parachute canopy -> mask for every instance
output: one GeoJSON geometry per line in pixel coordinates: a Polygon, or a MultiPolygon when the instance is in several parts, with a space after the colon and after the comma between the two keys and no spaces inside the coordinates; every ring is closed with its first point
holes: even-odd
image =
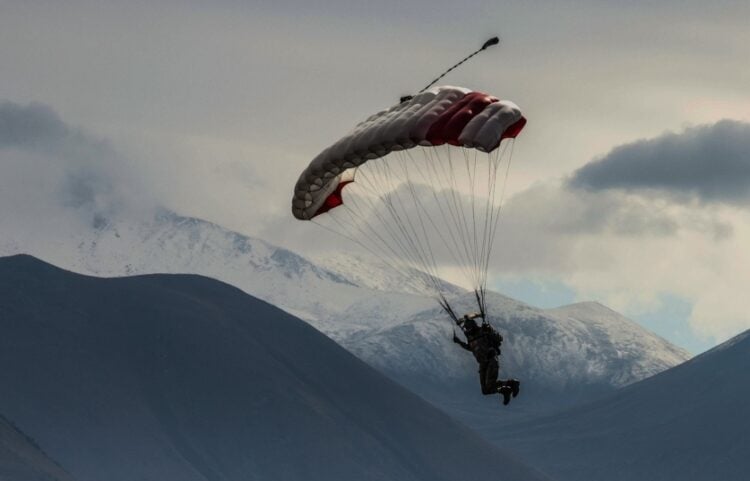
{"type": "Polygon", "coordinates": [[[319,154],[302,173],[294,189],[292,212],[297,219],[311,221],[337,233],[356,243],[387,263],[423,292],[435,295],[449,314],[455,317],[445,297],[456,293],[455,286],[445,283],[445,268],[461,273],[475,291],[480,310],[484,312],[484,293],[490,256],[498,222],[504,187],[497,188],[496,180],[505,159],[505,178],[509,169],[513,141],[527,122],[517,105],[488,94],[459,87],[443,86],[424,91],[366,119],[345,136],[319,154]]]}
{"type": "Polygon", "coordinates": [[[527,122],[516,104],[491,95],[459,87],[443,86],[430,89],[388,109],[375,114],[359,124],[348,134],[319,154],[302,173],[295,187],[292,208],[293,215],[299,220],[309,220],[342,204],[342,188],[352,180],[346,173],[370,160],[382,157],[394,151],[409,149],[418,146],[436,146],[447,144],[489,152],[497,149],[503,139],[516,137],[527,122]]]}

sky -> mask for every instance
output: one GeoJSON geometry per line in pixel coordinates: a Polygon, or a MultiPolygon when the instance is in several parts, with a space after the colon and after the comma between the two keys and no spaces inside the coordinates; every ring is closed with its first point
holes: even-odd
{"type": "Polygon", "coordinates": [[[503,42],[446,77],[443,82],[489,92],[519,104],[529,122],[516,143],[491,273],[491,286],[540,307],[597,299],[696,353],[750,327],[750,298],[744,293],[750,281],[750,85],[750,4],[745,1],[477,1],[239,1],[0,1],[0,223],[6,233],[41,232],[56,222],[58,209],[104,213],[126,209],[141,216],[158,205],[313,255],[332,245],[324,234],[294,220],[288,211],[292,188],[305,163],[368,115],[421,88],[438,73],[498,33],[503,42]]]}

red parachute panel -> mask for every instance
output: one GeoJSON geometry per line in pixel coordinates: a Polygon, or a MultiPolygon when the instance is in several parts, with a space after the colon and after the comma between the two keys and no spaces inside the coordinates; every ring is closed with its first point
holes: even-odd
{"type": "Polygon", "coordinates": [[[336,188],[332,193],[328,195],[325,200],[321,206],[314,214],[311,218],[313,218],[343,204],[342,189],[347,185],[353,182],[352,180],[349,180],[340,182],[336,188]]]}

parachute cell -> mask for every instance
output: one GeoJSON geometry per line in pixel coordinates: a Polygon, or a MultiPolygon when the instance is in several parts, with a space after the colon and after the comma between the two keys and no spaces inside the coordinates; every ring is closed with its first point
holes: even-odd
{"type": "Polygon", "coordinates": [[[458,87],[444,86],[425,91],[409,100],[373,115],[360,124],[350,133],[319,154],[302,174],[296,184],[292,206],[293,215],[299,220],[308,220],[331,209],[327,204],[328,197],[340,192],[339,186],[343,172],[357,167],[370,160],[382,157],[392,152],[420,146],[437,146],[446,144],[476,149],[483,152],[491,152],[497,148],[503,139],[517,137],[526,122],[517,105],[509,101],[502,101],[490,95],[458,87]]]}

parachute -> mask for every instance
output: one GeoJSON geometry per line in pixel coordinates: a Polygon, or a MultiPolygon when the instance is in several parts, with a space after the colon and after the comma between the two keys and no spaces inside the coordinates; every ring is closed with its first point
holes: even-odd
{"type": "Polygon", "coordinates": [[[484,299],[490,255],[497,228],[504,187],[511,158],[513,141],[527,123],[517,104],[488,94],[460,87],[440,86],[426,90],[368,118],[313,159],[300,176],[293,191],[292,212],[297,219],[314,222],[349,239],[385,261],[402,274],[420,279],[451,316],[455,317],[447,301],[449,288],[440,275],[445,266],[461,274],[475,292],[481,313],[485,312],[484,299]],[[504,179],[498,187],[498,176],[504,179]]]}

